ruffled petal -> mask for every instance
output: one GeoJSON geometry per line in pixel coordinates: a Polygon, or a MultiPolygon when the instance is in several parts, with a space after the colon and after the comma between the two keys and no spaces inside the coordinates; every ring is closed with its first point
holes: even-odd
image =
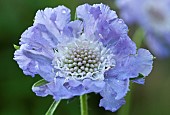
{"type": "MultiPolygon", "coordinates": [[[[104,18],[105,20],[109,22],[112,21],[118,17],[115,11],[111,10],[110,11],[110,7],[101,3],[102,4],[94,4],[93,7],[97,9],[98,9],[97,13],[100,14],[100,17],[98,16],[100,18],[104,18]],[[100,8],[100,13],[98,13],[99,11],[100,8]]],[[[96,9],[94,12],[90,12],[95,16],[96,13],[96,9]]]]}
{"type": "MultiPolygon", "coordinates": [[[[34,77],[35,74],[37,74],[36,70],[35,67],[36,69],[36,64],[33,62],[32,61],[30,58],[28,58],[24,55],[22,50],[17,50],[16,50],[14,54],[14,60],[17,61],[17,62],[19,66],[23,71],[25,75],[30,75],[34,77]]],[[[23,45],[19,48],[22,49],[23,46],[24,48],[24,45],[23,45]]]]}
{"type": "Polygon", "coordinates": [[[96,34],[96,30],[99,22],[99,24],[101,23],[105,23],[102,21],[105,21],[109,23],[111,23],[115,18],[116,20],[117,16],[115,12],[116,11],[111,11],[109,7],[105,5],[101,4],[96,4],[92,6],[88,4],[84,4],[86,5],[82,5],[78,7],[77,7],[76,11],[77,15],[77,17],[83,20],[84,24],[84,33],[90,36],[94,34],[96,34]]]}
{"type": "Polygon", "coordinates": [[[46,8],[44,11],[40,10],[36,13],[34,25],[41,24],[45,26],[47,30],[53,34],[58,40],[60,42],[62,42],[61,31],[63,31],[64,27],[69,23],[70,19],[70,10],[64,6],[59,6],[55,8],[46,8]]]}
{"type": "Polygon", "coordinates": [[[108,47],[109,48],[114,51],[115,55],[117,55],[116,53],[123,51],[122,54],[133,54],[136,52],[136,48],[135,44],[131,41],[129,37],[127,36],[128,28],[124,22],[123,21],[123,20],[117,18],[117,16],[115,12],[110,10],[111,9],[107,6],[102,4],[96,4],[92,6],[87,4],[83,5],[82,5],[77,8],[77,14],[78,18],[84,19],[83,20],[85,32],[88,36],[95,35],[96,39],[102,42],[104,46],[108,47]],[[122,44],[123,42],[123,46],[122,48],[122,44]],[[127,51],[124,51],[125,50],[127,51]]]}
{"type": "Polygon", "coordinates": [[[104,107],[106,109],[104,110],[109,110],[113,112],[117,111],[121,106],[125,104],[125,100],[124,99],[116,100],[114,99],[114,95],[110,95],[110,96],[104,98],[100,100],[100,104],[99,105],[100,107],[104,107]]]}
{"type": "Polygon", "coordinates": [[[90,12],[89,12],[92,6],[88,4],[83,4],[85,5],[81,5],[76,8],[77,19],[78,18],[84,19],[82,20],[84,21],[88,21],[91,16],[90,17],[90,12]]]}
{"type": "Polygon", "coordinates": [[[20,68],[24,70],[22,71],[27,75],[35,76],[33,75],[38,74],[43,78],[48,81],[50,81],[54,78],[55,74],[53,71],[52,62],[52,57],[48,55],[49,54],[43,51],[44,50],[39,51],[38,49],[38,51],[34,49],[28,45],[26,44],[22,44],[24,45],[21,45],[20,49],[15,51],[14,56],[14,60],[16,60],[20,68]]]}
{"type": "Polygon", "coordinates": [[[32,87],[32,91],[36,93],[37,97],[38,96],[44,97],[48,95],[52,95],[52,93],[48,87],[49,84],[54,84],[51,82],[49,83],[48,84],[37,87],[32,87]]]}
{"type": "Polygon", "coordinates": [[[77,7],[76,11],[77,15],[77,17],[83,19],[88,26],[89,24],[88,25],[89,21],[88,21],[90,17],[93,17],[95,20],[96,21],[99,19],[103,18],[103,20],[105,20],[109,22],[112,21],[117,18],[116,12],[109,9],[111,8],[107,6],[101,3],[102,4],[95,4],[92,6],[88,4],[80,5],[82,6],[77,7]]]}
{"type": "Polygon", "coordinates": [[[105,83],[111,87],[109,88],[112,88],[116,94],[115,97],[116,100],[118,100],[124,97],[129,90],[129,79],[122,80],[116,79],[112,76],[108,77],[110,76],[106,76],[105,82],[107,82],[105,83]]]}
{"type": "Polygon", "coordinates": [[[74,20],[76,21],[73,21],[69,23],[65,26],[63,30],[63,34],[67,36],[67,37],[71,37],[76,38],[80,37],[81,34],[83,30],[83,26],[82,21],[78,20],[74,20]]]}
{"type": "Polygon", "coordinates": [[[73,94],[70,92],[68,90],[65,86],[64,88],[65,79],[63,78],[54,78],[54,79],[53,81],[42,86],[37,87],[33,87],[32,89],[36,94],[38,96],[43,96],[43,97],[48,95],[52,95],[55,100],[58,101],[62,99],[66,99],[70,98],[75,94],[73,94]]]}
{"type": "Polygon", "coordinates": [[[89,79],[85,79],[85,81],[84,79],[82,84],[86,89],[87,90],[89,91],[87,92],[96,92],[97,93],[101,91],[105,85],[105,82],[103,81],[96,81],[89,79]]]}
{"type": "Polygon", "coordinates": [[[152,68],[153,60],[153,56],[148,50],[140,48],[138,51],[136,56],[131,57],[130,62],[131,60],[131,64],[129,66],[129,71],[130,71],[132,72],[134,76],[138,76],[139,74],[139,73],[143,75],[144,76],[149,76],[147,75],[151,72],[152,68]]]}
{"type": "Polygon", "coordinates": [[[71,80],[66,80],[65,78],[59,77],[55,77],[53,81],[42,86],[34,87],[31,89],[37,94],[35,95],[41,96],[43,97],[48,95],[52,95],[55,100],[57,101],[61,99],[68,99],[74,96],[77,96],[92,92],[96,92],[97,93],[101,91],[105,85],[106,84],[102,81],[98,81],[88,80],[88,79],[83,81],[71,80]]]}
{"type": "Polygon", "coordinates": [[[96,24],[95,20],[96,21],[94,17],[90,12],[90,10],[92,7],[92,6],[88,4],[83,4],[85,5],[81,5],[76,8],[77,18],[79,18],[83,20],[84,32],[85,34],[89,36],[93,35],[93,34],[95,30],[96,26],[95,22],[96,24]]]}
{"type": "Polygon", "coordinates": [[[122,60],[118,60],[116,66],[112,69],[111,69],[107,72],[106,73],[107,76],[112,76],[116,77],[120,79],[133,78],[138,77],[139,74],[142,74],[144,76],[148,76],[148,75],[151,71],[152,70],[153,58],[152,54],[147,50],[143,49],[139,49],[137,53],[137,54],[130,55],[126,57],[122,58],[120,59],[122,60]]]}
{"type": "Polygon", "coordinates": [[[128,28],[127,27],[124,22],[120,19],[117,19],[119,18],[113,20],[111,23],[105,20],[104,21],[101,17],[101,20],[98,21],[97,27],[95,31],[95,34],[96,38],[100,40],[103,44],[103,45],[108,47],[109,49],[112,45],[116,44],[117,44],[117,43],[121,36],[127,35],[128,28]]]}
{"type": "Polygon", "coordinates": [[[124,103],[125,105],[125,100],[122,98],[118,100],[114,98],[116,98],[116,94],[114,90],[111,88],[113,87],[107,84],[106,85],[103,91],[101,92],[100,93],[101,96],[103,97],[100,101],[99,107],[100,106],[101,108],[101,106],[105,108],[105,110],[109,110],[113,112],[117,111],[124,103]]]}
{"type": "Polygon", "coordinates": [[[126,35],[125,35],[121,37],[117,40],[117,41],[111,44],[110,49],[112,51],[115,56],[115,58],[117,61],[118,62],[120,61],[121,62],[123,57],[124,58],[125,58],[129,56],[130,55],[136,54],[136,46],[134,42],[126,35]]]}
{"type": "Polygon", "coordinates": [[[35,19],[35,23],[34,24],[38,23],[41,24],[46,25],[49,30],[48,26],[54,27],[56,29],[62,30],[65,26],[70,20],[70,9],[69,9],[64,6],[59,6],[55,8],[46,8],[44,11],[40,10],[36,13],[35,19]]]}
{"type": "Polygon", "coordinates": [[[55,48],[57,46],[58,42],[57,38],[49,31],[47,29],[45,26],[46,25],[38,24],[35,26],[33,26],[27,29],[21,36],[20,42],[21,46],[23,44],[28,44],[33,47],[40,47],[46,49],[55,48]]]}
{"type": "Polygon", "coordinates": [[[82,95],[88,93],[93,92],[97,93],[101,91],[105,85],[105,82],[103,81],[96,81],[89,79],[85,79],[82,81],[78,81],[74,79],[69,79],[71,80],[66,81],[64,85],[64,86],[68,88],[69,92],[71,92],[71,93],[75,95],[73,96],[82,95]]]}

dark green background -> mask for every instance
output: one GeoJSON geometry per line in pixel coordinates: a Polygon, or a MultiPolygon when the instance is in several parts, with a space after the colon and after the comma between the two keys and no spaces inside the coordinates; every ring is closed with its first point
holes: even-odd
{"type": "MultiPolygon", "coordinates": [[[[55,7],[59,5],[64,5],[72,10],[72,16],[74,17],[75,8],[79,5],[85,3],[93,4],[94,3],[104,3],[109,5],[113,10],[117,10],[113,2],[115,0],[0,0],[0,115],[43,115],[47,110],[50,105],[53,101],[51,95],[44,98],[36,96],[31,90],[32,84],[41,78],[38,76],[32,78],[23,74],[21,70],[13,59],[13,55],[14,51],[13,44],[18,44],[20,36],[22,32],[32,25],[35,14],[38,9],[43,9],[46,7],[55,7]]],[[[166,59],[162,60],[157,59],[154,64],[154,68],[150,76],[146,80],[145,85],[138,85],[134,84],[132,96],[132,102],[130,111],[130,115],[170,115],[170,77],[169,73],[170,69],[170,59],[166,59]]],[[[71,100],[65,100],[61,102],[61,103],[55,112],[56,115],[80,115],[79,99],[77,98],[71,100]]],[[[105,111],[104,108],[98,108],[99,101],[101,97],[99,95],[91,94],[89,96],[89,115],[115,115],[118,113],[112,113],[109,111],[105,111]]]]}

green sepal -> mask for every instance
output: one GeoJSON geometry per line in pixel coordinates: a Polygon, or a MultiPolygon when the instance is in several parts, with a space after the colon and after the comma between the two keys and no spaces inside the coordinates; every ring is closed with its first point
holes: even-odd
{"type": "Polygon", "coordinates": [[[14,44],[13,43],[13,47],[17,50],[20,49],[20,46],[18,46],[14,44]]]}
{"type": "Polygon", "coordinates": [[[130,80],[135,80],[140,79],[146,77],[140,73],[139,73],[138,77],[134,78],[130,78],[130,80]]]}
{"type": "Polygon", "coordinates": [[[74,20],[78,20],[76,11],[75,10],[74,20]]]}
{"type": "Polygon", "coordinates": [[[46,80],[42,79],[40,80],[35,83],[34,83],[32,87],[37,87],[42,86],[48,83],[46,80]]]}

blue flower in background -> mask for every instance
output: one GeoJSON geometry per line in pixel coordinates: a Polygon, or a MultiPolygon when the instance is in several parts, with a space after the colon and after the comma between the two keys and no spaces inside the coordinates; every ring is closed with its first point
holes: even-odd
{"type": "Polygon", "coordinates": [[[131,24],[136,23],[138,24],[144,29],[147,36],[147,41],[148,45],[153,52],[154,52],[157,57],[169,57],[170,55],[170,37],[169,39],[170,33],[170,6],[170,0],[116,0],[117,4],[121,11],[121,15],[124,20],[128,23],[131,24]]]}
{"type": "Polygon", "coordinates": [[[70,18],[70,10],[62,5],[55,8],[47,8],[44,10],[39,10],[36,14],[34,24],[23,33],[20,40],[20,49],[15,51],[14,56],[14,60],[16,60],[20,67],[26,75],[30,75],[34,77],[35,74],[39,74],[43,79],[48,82],[44,85],[38,86],[31,89],[39,96],[43,96],[52,95],[55,100],[57,101],[61,99],[68,99],[72,97],[81,95],[92,92],[99,93],[102,97],[99,106],[103,106],[106,110],[115,111],[125,103],[124,97],[128,91],[130,79],[137,83],[142,84],[144,83],[144,78],[138,78],[139,74],[146,76],[150,73],[152,69],[153,57],[148,50],[142,49],[137,50],[134,42],[127,36],[128,29],[122,20],[117,17],[116,13],[107,6],[102,4],[95,4],[93,6],[86,4],[80,6],[76,8],[77,20],[71,21],[70,18]]]}

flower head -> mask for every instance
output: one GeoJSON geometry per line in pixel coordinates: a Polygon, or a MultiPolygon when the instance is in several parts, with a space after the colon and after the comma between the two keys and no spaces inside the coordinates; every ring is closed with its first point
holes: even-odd
{"type": "Polygon", "coordinates": [[[76,10],[78,20],[70,21],[70,10],[62,5],[55,8],[47,8],[44,10],[39,10],[36,15],[34,24],[21,35],[20,49],[15,52],[14,56],[14,60],[16,60],[20,67],[26,75],[35,76],[33,75],[38,74],[48,82],[44,85],[33,87],[33,91],[39,96],[43,96],[52,95],[55,100],[66,99],[88,93],[92,92],[99,93],[102,97],[100,102],[100,106],[103,106],[106,110],[115,111],[125,103],[124,97],[129,89],[129,80],[132,78],[136,79],[132,81],[140,84],[144,83],[144,78],[137,79],[139,74],[146,76],[151,72],[153,60],[152,59],[153,57],[148,50],[142,49],[136,50],[136,46],[127,35],[128,29],[122,20],[117,17],[116,13],[107,6],[102,4],[94,4],[93,6],[86,4],[79,6],[76,10]]]}
{"type": "Polygon", "coordinates": [[[166,57],[170,56],[170,42],[169,38],[170,34],[170,9],[169,4],[170,6],[170,0],[127,0],[117,0],[117,4],[121,11],[121,15],[126,22],[130,24],[135,23],[139,24],[145,31],[146,32],[148,44],[152,44],[150,45],[148,45],[152,50],[158,57],[166,57]]]}

